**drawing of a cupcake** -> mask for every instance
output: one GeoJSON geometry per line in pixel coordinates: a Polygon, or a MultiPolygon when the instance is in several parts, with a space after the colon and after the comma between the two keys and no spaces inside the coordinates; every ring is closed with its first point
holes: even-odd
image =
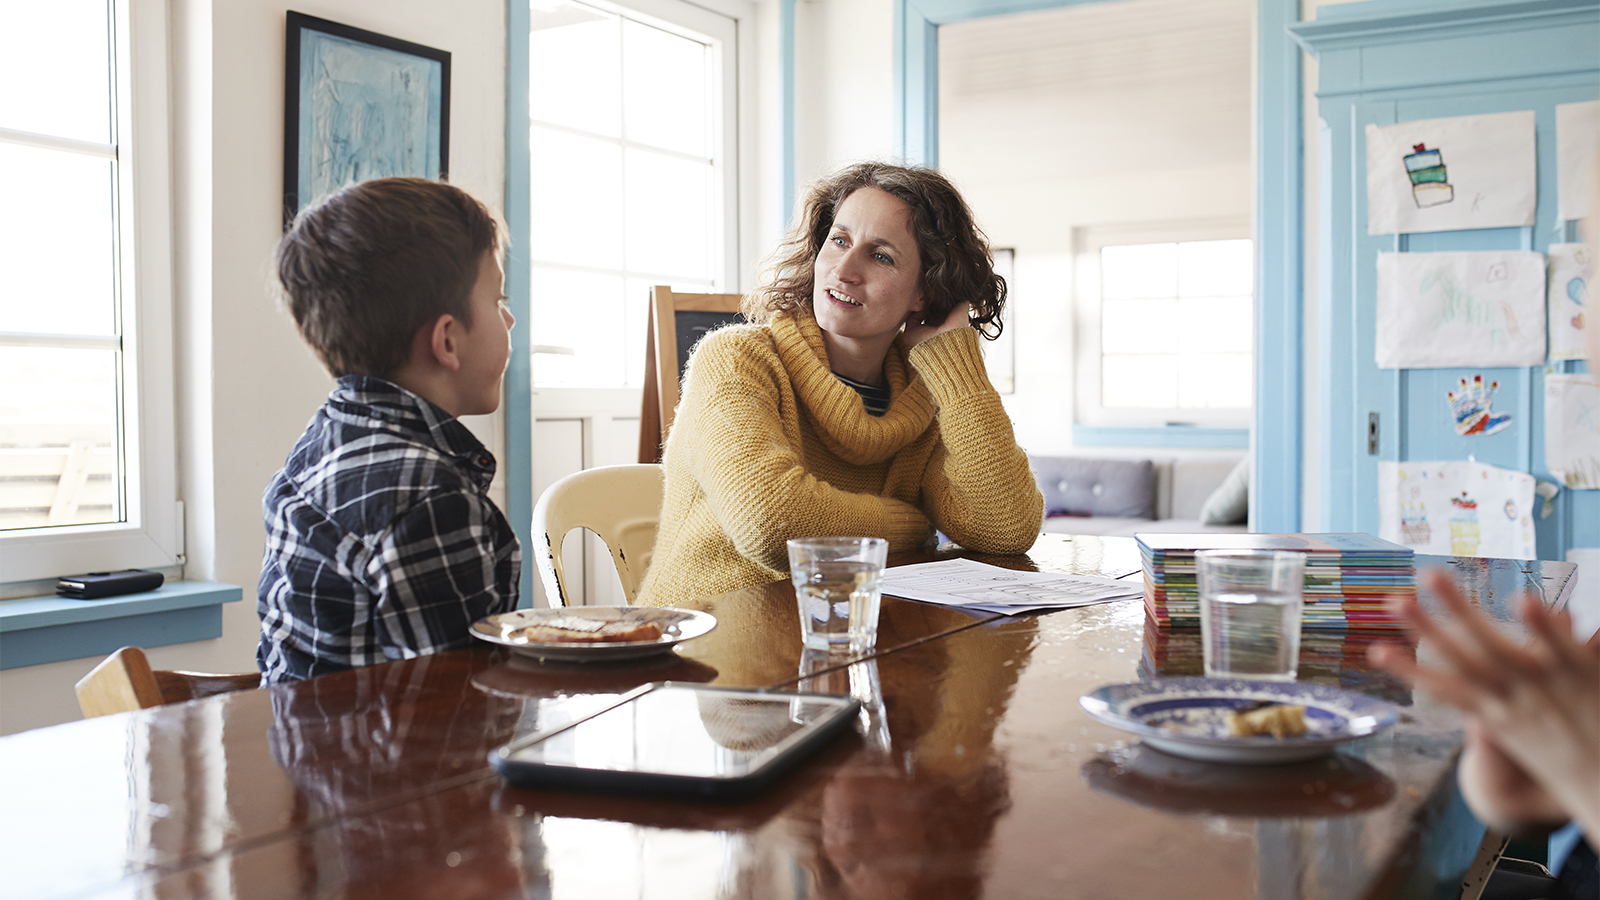
{"type": "Polygon", "coordinates": [[[1413,197],[1419,209],[1450,203],[1453,199],[1453,186],[1448,183],[1448,175],[1439,150],[1427,150],[1424,143],[1414,145],[1414,152],[1402,158],[1412,184],[1413,197]]]}

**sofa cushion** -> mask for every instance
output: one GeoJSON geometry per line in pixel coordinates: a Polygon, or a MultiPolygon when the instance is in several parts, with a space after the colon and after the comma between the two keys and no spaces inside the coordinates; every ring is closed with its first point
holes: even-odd
{"type": "Polygon", "coordinates": [[[1207,499],[1201,509],[1199,518],[1202,523],[1211,525],[1236,524],[1246,522],[1249,502],[1248,491],[1250,474],[1249,457],[1239,462],[1222,483],[1207,499]]]}
{"type": "Polygon", "coordinates": [[[1044,496],[1047,517],[1063,515],[1151,519],[1155,511],[1155,476],[1151,461],[1066,457],[1036,457],[1032,461],[1039,486],[1044,496]]]}
{"type": "Polygon", "coordinates": [[[1238,455],[1194,457],[1173,459],[1172,466],[1170,506],[1165,510],[1164,518],[1192,519],[1197,520],[1206,501],[1226,479],[1245,454],[1238,455]]]}

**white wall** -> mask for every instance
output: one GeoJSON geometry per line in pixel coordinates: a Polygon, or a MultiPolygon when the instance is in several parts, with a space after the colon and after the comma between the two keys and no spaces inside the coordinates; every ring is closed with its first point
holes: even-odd
{"type": "Polygon", "coordinates": [[[894,156],[893,4],[888,0],[812,0],[796,4],[795,97],[795,162],[797,199],[806,183],[850,163],[866,159],[888,159],[894,156]]]}
{"type": "MultiPolygon", "coordinates": [[[[223,635],[220,639],[150,649],[153,666],[211,671],[252,671],[259,624],[253,600],[264,540],[260,494],[332,384],[270,297],[268,260],[280,233],[285,5],[265,0],[171,0],[174,74],[177,324],[181,488],[188,512],[186,578],[240,584],[246,599],[224,607],[223,635]]],[[[302,12],[452,52],[450,180],[500,209],[504,193],[505,6],[502,0],[311,0],[294,4],[302,12]]],[[[0,672],[0,735],[78,718],[72,684],[100,660],[96,657],[0,672]]],[[[500,455],[497,415],[468,423],[500,455]]]]}

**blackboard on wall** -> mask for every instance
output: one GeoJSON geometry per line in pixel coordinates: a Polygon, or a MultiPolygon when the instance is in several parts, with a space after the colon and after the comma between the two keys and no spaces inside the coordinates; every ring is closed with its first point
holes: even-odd
{"type": "Polygon", "coordinates": [[[729,312],[715,311],[693,311],[681,310],[674,313],[678,362],[678,372],[680,384],[685,373],[694,345],[707,333],[728,324],[738,324],[746,321],[743,315],[736,311],[729,312]]]}

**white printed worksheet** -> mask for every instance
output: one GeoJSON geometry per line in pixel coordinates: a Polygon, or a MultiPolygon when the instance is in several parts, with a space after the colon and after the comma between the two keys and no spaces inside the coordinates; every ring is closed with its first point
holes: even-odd
{"type": "Polygon", "coordinates": [[[1142,596],[1142,581],[1113,579],[1108,577],[1018,571],[965,559],[952,559],[890,568],[884,572],[881,593],[904,599],[1009,615],[1048,609],[1068,608],[1142,596]]]}

